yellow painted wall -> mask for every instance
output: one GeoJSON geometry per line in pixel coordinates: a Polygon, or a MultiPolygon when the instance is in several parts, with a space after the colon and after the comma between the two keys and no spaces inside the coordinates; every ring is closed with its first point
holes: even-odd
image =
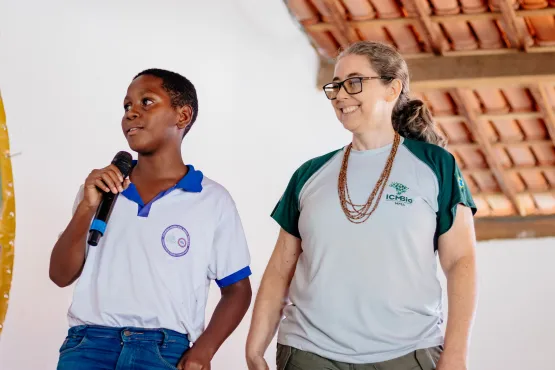
{"type": "Polygon", "coordinates": [[[1,333],[8,306],[9,296],[12,278],[14,255],[15,223],[15,205],[12,170],[10,156],[9,140],[5,113],[1,94],[0,97],[0,166],[1,188],[0,219],[0,335],[1,333]]]}

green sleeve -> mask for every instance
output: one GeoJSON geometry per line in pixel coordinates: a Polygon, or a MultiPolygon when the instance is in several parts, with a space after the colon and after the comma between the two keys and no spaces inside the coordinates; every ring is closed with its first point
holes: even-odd
{"type": "Polygon", "coordinates": [[[438,236],[443,234],[449,230],[453,224],[456,213],[457,205],[460,204],[471,208],[473,215],[476,213],[477,209],[467,184],[453,156],[450,154],[444,158],[441,174],[441,180],[438,201],[438,236]]]}
{"type": "Polygon", "coordinates": [[[300,213],[300,194],[304,186],[309,179],[332,158],[342,149],[338,149],[322,156],[309,160],[296,170],[291,178],[287,187],[284,193],[271,214],[272,218],[288,233],[300,239],[301,239],[298,224],[300,213]]]}
{"type": "Polygon", "coordinates": [[[298,222],[300,214],[299,201],[298,196],[301,190],[297,191],[300,174],[302,167],[297,170],[291,178],[284,193],[271,214],[272,218],[286,231],[290,234],[300,239],[300,235],[298,227],[298,222]]]}

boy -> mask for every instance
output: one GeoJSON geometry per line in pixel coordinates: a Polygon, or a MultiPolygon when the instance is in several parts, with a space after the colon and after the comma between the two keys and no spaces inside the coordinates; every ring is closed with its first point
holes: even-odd
{"type": "Polygon", "coordinates": [[[125,179],[115,165],[92,171],[81,188],[75,203],[73,217],[53,248],[50,264],[50,279],[60,287],[68,286],[78,278],[68,316],[70,327],[68,335],[60,350],[58,369],[164,369],[203,370],[210,369],[210,362],[218,348],[235,329],[245,315],[251,300],[249,253],[240,219],[232,199],[226,189],[183,162],[180,150],[182,140],[195,121],[198,113],[198,102],[193,84],[183,76],[166,70],[150,69],[138,74],[129,86],[124,102],[122,128],[130,147],[138,156],[129,178],[125,179]],[[104,192],[111,192],[118,196],[104,235],[97,246],[87,246],[87,239],[92,219],[104,192]],[[222,296],[208,325],[204,331],[205,308],[210,280],[217,280],[222,296]]]}

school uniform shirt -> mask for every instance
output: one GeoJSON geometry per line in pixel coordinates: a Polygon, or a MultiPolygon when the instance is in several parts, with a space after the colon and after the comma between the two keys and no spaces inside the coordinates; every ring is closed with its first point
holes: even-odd
{"type": "MultiPolygon", "coordinates": [[[[452,227],[458,203],[470,207],[476,212],[474,203],[453,156],[439,146],[402,138],[388,180],[376,210],[364,223],[355,224],[348,220],[341,207],[338,192],[338,177],[345,152],[344,148],[306,162],[294,173],[284,194],[272,213],[273,217],[285,231],[301,239],[302,250],[290,288],[290,304],[286,306],[278,335],[278,342],[337,361],[362,364],[386,361],[419,349],[443,344],[442,323],[442,290],[437,275],[436,255],[438,238],[452,227]]],[[[353,204],[365,204],[384,168],[393,145],[364,151],[352,150],[348,161],[347,182],[353,204]]]]}
{"type": "MultiPolygon", "coordinates": [[[[97,325],[115,327],[163,328],[186,334],[193,343],[203,331],[205,326],[205,310],[210,283],[213,279],[221,287],[226,287],[248,277],[251,273],[249,252],[241,221],[232,197],[224,187],[189,166],[189,171],[175,186],[155,197],[151,202],[144,204],[133,183],[118,196],[104,234],[97,246],[87,246],[85,265],[75,287],[73,299],[68,315],[70,326],[85,325],[97,325]]],[[[75,202],[74,210],[83,196],[83,187],[75,202]]]]}

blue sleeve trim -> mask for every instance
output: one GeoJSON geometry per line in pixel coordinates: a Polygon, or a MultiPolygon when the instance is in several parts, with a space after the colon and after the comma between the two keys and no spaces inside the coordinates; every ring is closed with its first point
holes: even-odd
{"type": "Polygon", "coordinates": [[[250,276],[252,274],[251,270],[249,266],[246,267],[220,280],[216,280],[217,285],[221,288],[231,285],[250,276]]]}
{"type": "Polygon", "coordinates": [[[104,235],[107,225],[105,222],[97,219],[95,219],[92,223],[90,230],[96,230],[100,232],[100,233],[104,235]]]}

